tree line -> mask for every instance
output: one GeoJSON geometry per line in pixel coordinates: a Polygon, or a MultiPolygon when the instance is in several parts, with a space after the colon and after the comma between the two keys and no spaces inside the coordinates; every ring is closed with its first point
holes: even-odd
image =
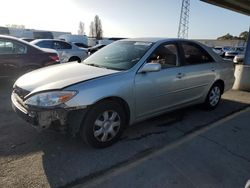
{"type": "Polygon", "coordinates": [[[234,36],[228,33],[227,34],[217,38],[217,40],[242,40],[247,41],[249,33],[248,31],[243,31],[245,32],[242,32],[238,35],[240,36],[234,36]]]}
{"type": "MultiPolygon", "coordinates": [[[[97,14],[94,18],[95,19],[91,22],[89,28],[90,26],[89,36],[98,39],[98,40],[103,38],[103,33],[102,24],[101,20],[97,14]]],[[[80,35],[84,35],[85,33],[85,24],[82,22],[79,23],[78,34],[80,35]]]]}

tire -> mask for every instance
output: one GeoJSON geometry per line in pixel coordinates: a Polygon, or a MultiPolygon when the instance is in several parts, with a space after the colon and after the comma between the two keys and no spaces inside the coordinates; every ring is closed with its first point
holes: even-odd
{"type": "Polygon", "coordinates": [[[220,102],[222,93],[223,92],[222,87],[219,83],[215,83],[210,89],[207,95],[204,105],[205,109],[210,110],[212,110],[216,108],[220,102]]]}
{"type": "Polygon", "coordinates": [[[77,57],[71,57],[68,62],[71,62],[76,61],[80,63],[81,61],[81,59],[77,57]]]}
{"type": "Polygon", "coordinates": [[[88,145],[95,148],[104,148],[109,146],[117,142],[121,136],[124,130],[126,123],[126,116],[124,110],[120,104],[116,102],[109,100],[101,102],[100,102],[96,104],[90,109],[86,115],[86,117],[82,124],[80,132],[81,137],[85,142],[88,145]]]}

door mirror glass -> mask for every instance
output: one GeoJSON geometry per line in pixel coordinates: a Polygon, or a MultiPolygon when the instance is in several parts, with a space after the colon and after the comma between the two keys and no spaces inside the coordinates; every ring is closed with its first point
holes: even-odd
{"type": "Polygon", "coordinates": [[[161,64],[156,62],[157,63],[146,63],[139,71],[139,73],[155,72],[162,70],[161,69],[161,64]]]}

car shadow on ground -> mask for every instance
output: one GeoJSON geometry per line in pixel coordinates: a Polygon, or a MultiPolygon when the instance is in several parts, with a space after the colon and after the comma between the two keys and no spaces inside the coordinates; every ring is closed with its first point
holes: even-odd
{"type": "Polygon", "coordinates": [[[185,109],[162,115],[135,125],[128,128],[120,141],[116,144],[108,148],[99,150],[88,148],[76,140],[71,140],[66,143],[61,136],[57,141],[58,148],[46,148],[43,157],[43,167],[51,187],[65,186],[65,187],[82,183],[102,174],[118,165],[126,164],[127,162],[135,160],[155,149],[161,147],[179,139],[182,137],[210,124],[245,107],[247,105],[241,103],[225,100],[223,100],[221,106],[214,111],[204,111],[198,106],[186,108],[185,109]],[[222,109],[224,113],[220,113],[222,109]]]}
{"type": "Polygon", "coordinates": [[[80,182],[83,182],[102,174],[118,165],[121,165],[144,155],[154,149],[170,143],[190,133],[224,117],[229,115],[246,107],[248,104],[227,100],[223,100],[217,109],[210,111],[204,111],[198,106],[190,107],[162,115],[145,121],[127,128],[121,140],[116,144],[108,148],[102,149],[92,149],[83,144],[81,140],[76,138],[72,138],[66,135],[47,130],[42,132],[37,131],[18,117],[11,109],[10,100],[11,86],[8,85],[0,88],[0,100],[3,105],[0,108],[0,116],[2,120],[0,124],[0,157],[9,157],[13,156],[18,157],[32,154],[33,153],[40,153],[43,170],[50,187],[56,187],[74,185],[80,182]]]}

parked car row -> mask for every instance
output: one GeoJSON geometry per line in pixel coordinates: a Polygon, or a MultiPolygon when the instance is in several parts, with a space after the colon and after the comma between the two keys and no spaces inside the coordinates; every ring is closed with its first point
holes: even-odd
{"type": "Polygon", "coordinates": [[[49,49],[42,49],[22,40],[18,39],[17,38],[8,36],[0,35],[0,78],[4,78],[17,77],[27,72],[43,67],[51,65],[59,64],[60,62],[58,54],[55,50],[49,49]]]}
{"type": "Polygon", "coordinates": [[[234,64],[224,60],[209,48],[197,42],[180,39],[172,39],[140,38],[122,40],[111,44],[95,53],[80,63],[74,62],[52,66],[45,69],[33,71],[22,76],[15,82],[11,98],[14,111],[36,127],[43,129],[50,128],[67,131],[74,135],[80,135],[83,140],[91,146],[100,148],[109,146],[119,140],[126,126],[130,125],[154,116],[191,105],[203,103],[206,108],[213,109],[217,107],[224,92],[231,88],[234,82],[234,64]]]}
{"type": "MultiPolygon", "coordinates": [[[[245,51],[245,47],[241,46],[235,47],[224,46],[226,47],[215,47],[214,46],[213,51],[222,57],[229,60],[232,60],[236,57],[234,56],[240,55],[241,58],[243,54],[244,56],[245,51]]],[[[237,56],[236,60],[238,58],[237,56]]]]}
{"type": "Polygon", "coordinates": [[[13,37],[4,35],[0,35],[0,78],[7,77],[16,77],[21,75],[29,71],[46,66],[56,64],[70,62],[75,61],[80,62],[106,45],[97,45],[93,47],[87,48],[83,48],[81,43],[73,42],[69,43],[61,40],[49,39],[36,39],[24,38],[20,39],[13,37]]]}
{"type": "Polygon", "coordinates": [[[31,44],[38,46],[41,48],[47,48],[56,50],[58,52],[61,64],[62,63],[63,63],[75,61],[81,62],[83,60],[88,56],[87,50],[83,48],[80,48],[72,43],[69,43],[61,40],[49,39],[36,39],[31,42],[31,44]]]}
{"type": "Polygon", "coordinates": [[[232,60],[235,56],[241,53],[244,53],[245,51],[245,47],[234,47],[232,48],[228,51],[225,53],[225,58],[230,59],[232,60]]]}

